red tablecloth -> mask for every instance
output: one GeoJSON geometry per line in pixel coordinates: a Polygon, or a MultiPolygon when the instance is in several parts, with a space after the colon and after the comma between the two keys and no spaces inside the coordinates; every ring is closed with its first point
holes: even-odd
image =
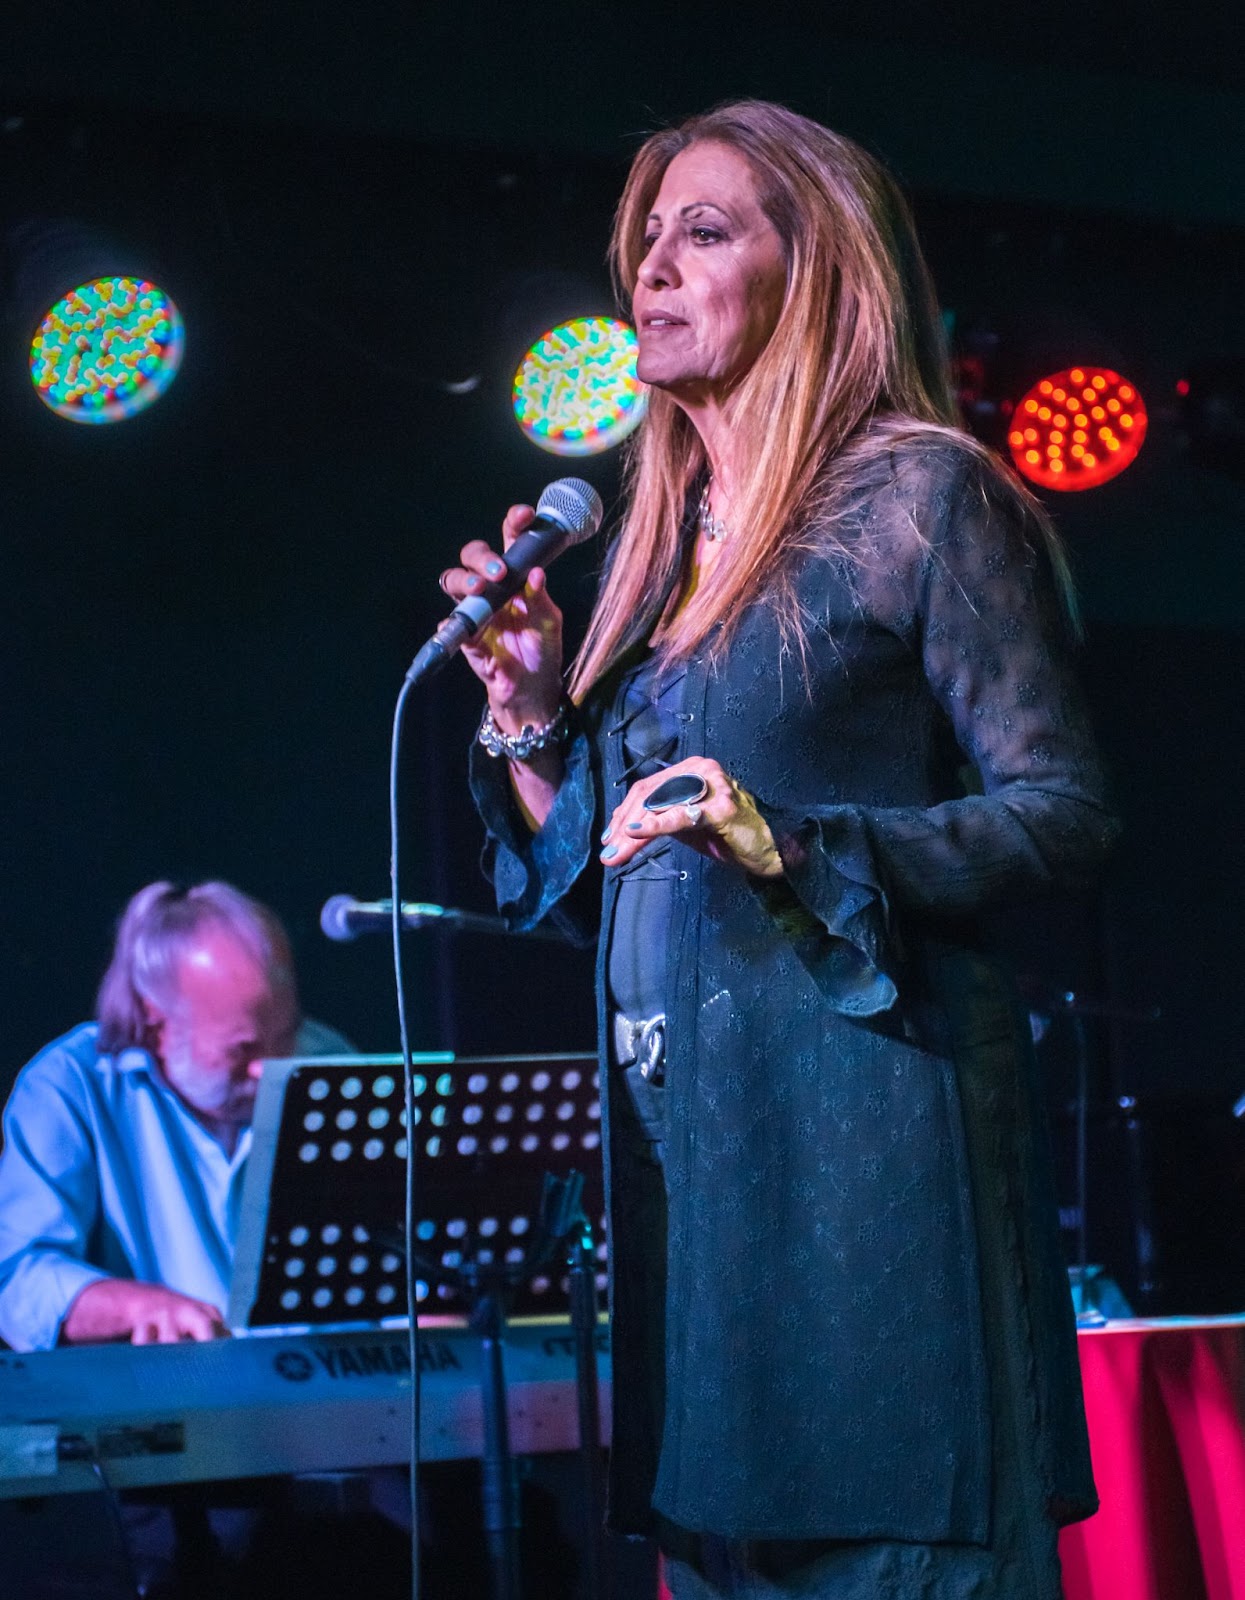
{"type": "Polygon", "coordinates": [[[1095,1477],[1103,1505],[1095,1517],[1064,1530],[1060,1544],[1066,1600],[1245,1600],[1245,1317],[1116,1322],[1078,1337],[1095,1477]]]}
{"type": "MultiPolygon", "coordinates": [[[[1245,1600],[1245,1316],[1233,1318],[1129,1320],[1082,1332],[1078,1339],[1094,1468],[1103,1507],[1093,1518],[1063,1530],[1060,1543],[1066,1600],[1245,1600]]],[[[660,1600],[667,1600],[668,1591],[659,1584],[660,1600]]]]}

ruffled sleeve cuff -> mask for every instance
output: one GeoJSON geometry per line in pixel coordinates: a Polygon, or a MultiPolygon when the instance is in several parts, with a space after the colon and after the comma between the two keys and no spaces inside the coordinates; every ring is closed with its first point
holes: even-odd
{"type": "Polygon", "coordinates": [[[862,818],[855,807],[836,807],[813,817],[755,801],[771,832],[784,867],[784,878],[753,880],[772,915],[784,925],[797,953],[834,1009],[846,1015],[872,1015],[889,1009],[898,997],[887,930],[888,908],[885,892],[879,881],[862,818]]]}
{"type": "Polygon", "coordinates": [[[595,807],[589,740],[581,730],[567,746],[565,776],[547,820],[538,832],[531,833],[515,803],[505,761],[490,756],[474,741],[469,756],[469,780],[472,796],[488,833],[481,859],[485,874],[494,884],[499,912],[514,931],[528,931],[556,910],[582,875],[591,858],[595,807]]]}

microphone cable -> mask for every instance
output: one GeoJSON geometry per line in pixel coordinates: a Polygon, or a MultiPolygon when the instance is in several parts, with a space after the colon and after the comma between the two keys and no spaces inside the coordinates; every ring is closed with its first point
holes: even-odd
{"type": "MultiPolygon", "coordinates": [[[[391,741],[389,779],[390,881],[392,955],[397,1004],[403,1077],[403,1099],[406,1130],[405,1201],[405,1250],[407,1285],[408,1341],[412,1391],[410,1493],[412,1556],[412,1600],[420,1600],[418,1467],[420,1458],[421,1390],[414,1241],[417,1184],[413,1070],[406,1011],[402,953],[402,902],[400,890],[399,759],[403,718],[410,690],[445,664],[452,652],[439,647],[439,629],[419,652],[407,672],[395,704],[391,741]]],[[[544,558],[550,562],[565,546],[589,538],[600,525],[603,509],[599,493],[582,479],[568,478],[546,486],[537,504],[537,513],[560,530],[563,541],[544,558]]],[[[472,607],[461,601],[449,621],[467,617],[467,626],[460,626],[454,649],[494,615],[495,602],[479,601],[472,607]]],[[[511,568],[510,576],[521,590],[526,579],[526,568],[511,568]]],[[[528,534],[523,534],[508,553],[517,561],[528,534]]],[[[532,546],[529,540],[527,565],[534,564],[532,546]]]]}
{"type": "Polygon", "coordinates": [[[420,1464],[421,1382],[417,1312],[417,1291],[413,1244],[415,1224],[416,1158],[412,1055],[409,1038],[404,983],[399,857],[399,757],[403,716],[413,681],[409,674],[404,680],[395,705],[391,741],[389,782],[390,870],[392,956],[397,1006],[402,1064],[406,1149],[405,1172],[405,1233],[404,1246],[407,1292],[408,1346],[411,1380],[411,1418],[409,1500],[411,1520],[412,1600],[421,1600],[418,1469],[420,1464]]]}

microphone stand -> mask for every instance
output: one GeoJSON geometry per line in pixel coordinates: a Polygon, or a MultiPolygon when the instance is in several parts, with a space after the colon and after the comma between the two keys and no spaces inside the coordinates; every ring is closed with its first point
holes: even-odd
{"type": "Polygon", "coordinates": [[[1075,1177],[1077,1204],[1077,1282],[1079,1290],[1076,1318],[1077,1328],[1095,1328],[1105,1326],[1108,1319],[1098,1306],[1090,1288],[1088,1268],[1088,1229],[1087,1224],[1088,1168],[1089,1040],[1086,1019],[1090,1017],[1124,1021],[1145,1022],[1157,1020],[1161,1014],[1159,1008],[1144,1009],[1121,1007],[1085,999],[1074,991],[1067,991],[1047,1003],[1053,1011],[1067,1015],[1071,1024],[1075,1047],[1076,1069],[1075,1152],[1075,1177]]]}
{"type": "MultiPolygon", "coordinates": [[[[402,932],[431,931],[539,939],[565,943],[563,936],[555,930],[540,927],[527,930],[511,929],[500,916],[426,902],[403,901],[399,910],[402,932]]],[[[337,942],[348,942],[360,936],[391,931],[394,904],[390,898],[365,903],[347,895],[334,895],[321,907],[320,924],[325,936],[337,942]]]]}
{"type": "Polygon", "coordinates": [[[589,1536],[587,1547],[587,1593],[590,1600],[609,1600],[609,1587],[603,1552],[604,1494],[596,1355],[598,1319],[592,1225],[582,1207],[570,1227],[574,1235],[569,1254],[570,1309],[575,1351],[578,1416],[579,1452],[585,1492],[589,1536]]]}
{"type": "Polygon", "coordinates": [[[481,1335],[481,1389],[483,1416],[482,1509],[494,1600],[521,1600],[519,1545],[521,1511],[517,1477],[510,1444],[503,1340],[512,1292],[546,1266],[562,1249],[569,1252],[580,1447],[591,1524],[587,1563],[589,1600],[606,1600],[602,1540],[603,1501],[596,1359],[597,1310],[591,1227],[582,1207],[583,1174],[575,1170],[560,1179],[546,1172],[537,1224],[522,1260],[517,1263],[468,1261],[454,1268],[426,1257],[411,1244],[409,1261],[427,1280],[456,1286],[471,1302],[470,1327],[481,1335]]]}
{"type": "MultiPolygon", "coordinates": [[[[1075,1144],[1076,1185],[1078,1213],[1078,1273],[1079,1301],[1076,1312],[1077,1328],[1105,1326],[1107,1320],[1090,1291],[1088,1268],[1087,1198],[1088,1194],[1088,1096],[1089,1056],[1088,1035],[1084,1014],[1078,1011],[1070,1011],[1077,1066],[1075,1144]]],[[[1073,998],[1070,992],[1064,999],[1070,1002],[1073,998]]]]}

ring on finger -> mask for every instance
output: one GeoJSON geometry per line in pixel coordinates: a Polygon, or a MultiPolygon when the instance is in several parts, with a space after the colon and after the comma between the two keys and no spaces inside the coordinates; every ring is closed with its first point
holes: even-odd
{"type": "Polygon", "coordinates": [[[688,806],[705,799],[709,793],[707,781],[698,773],[677,773],[661,782],[642,803],[644,810],[656,813],[681,805],[688,806]]]}
{"type": "Polygon", "coordinates": [[[682,806],[689,826],[695,826],[700,823],[703,813],[702,807],[694,802],[689,802],[682,806]]]}
{"type": "Polygon", "coordinates": [[[448,593],[446,585],[446,580],[448,576],[448,568],[440,574],[438,581],[438,585],[443,593],[448,593]]]}

